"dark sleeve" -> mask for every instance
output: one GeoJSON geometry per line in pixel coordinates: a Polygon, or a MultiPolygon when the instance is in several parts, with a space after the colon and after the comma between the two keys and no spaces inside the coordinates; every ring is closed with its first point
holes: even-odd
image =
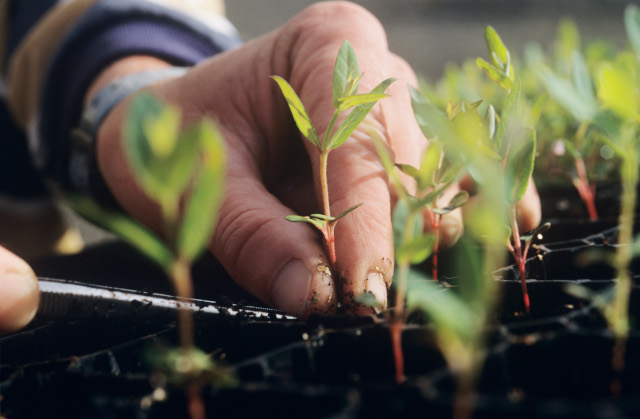
{"type": "Polygon", "coordinates": [[[138,0],[101,0],[91,7],[75,25],[61,43],[53,58],[45,79],[41,103],[38,141],[39,157],[44,164],[44,168],[51,176],[64,184],[67,176],[69,137],[72,128],[78,121],[85,92],[96,75],[108,64],[122,57],[141,54],[154,56],[180,66],[192,65],[222,51],[230,49],[240,44],[240,38],[226,20],[221,20],[218,28],[176,11],[149,2],[138,0]]]}

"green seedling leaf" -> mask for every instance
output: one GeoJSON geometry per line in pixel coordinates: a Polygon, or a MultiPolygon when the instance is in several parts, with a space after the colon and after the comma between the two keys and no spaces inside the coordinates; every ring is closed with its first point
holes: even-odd
{"type": "Polygon", "coordinates": [[[574,51],[572,58],[572,70],[573,83],[578,94],[582,97],[587,98],[590,102],[595,102],[595,95],[592,81],[588,67],[582,55],[579,51],[574,51]]]}
{"type": "Polygon", "coordinates": [[[196,167],[199,153],[200,143],[200,128],[196,127],[187,130],[179,139],[172,154],[156,161],[151,168],[156,174],[159,180],[163,185],[168,194],[171,199],[178,199],[193,177],[193,171],[189,169],[196,167]]]}
{"type": "Polygon", "coordinates": [[[367,94],[359,94],[348,96],[342,97],[337,100],[338,104],[337,109],[339,111],[345,110],[358,105],[371,103],[390,96],[388,94],[378,93],[369,93],[367,94]]]}
{"type": "Polygon", "coordinates": [[[502,70],[503,73],[513,81],[513,75],[510,70],[511,64],[510,55],[508,50],[493,27],[487,26],[485,29],[485,40],[488,48],[491,61],[494,66],[502,70]]]}
{"type": "Polygon", "coordinates": [[[179,134],[181,118],[180,112],[175,108],[168,106],[163,106],[159,114],[142,119],[142,125],[145,136],[148,140],[151,151],[157,157],[163,159],[171,155],[174,151],[179,134]]]}
{"type": "Polygon", "coordinates": [[[461,191],[456,194],[444,208],[432,209],[433,212],[437,214],[444,215],[462,206],[468,201],[469,197],[469,193],[465,191],[461,191]]]}
{"type": "Polygon", "coordinates": [[[413,111],[417,122],[421,130],[429,141],[438,139],[442,141],[455,135],[450,121],[419,91],[413,87],[409,86],[413,111]]]}
{"type": "Polygon", "coordinates": [[[640,104],[637,93],[635,81],[629,73],[623,66],[607,63],[600,66],[597,76],[598,95],[604,106],[624,120],[638,121],[639,111],[640,104]]]}
{"type": "Polygon", "coordinates": [[[396,163],[395,166],[403,173],[417,180],[420,176],[420,173],[418,169],[408,164],[396,163]]]}
{"type": "Polygon", "coordinates": [[[530,117],[528,125],[535,127],[539,122],[543,112],[544,107],[546,104],[549,97],[548,93],[544,93],[536,100],[532,108],[530,117]]]}
{"type": "Polygon", "coordinates": [[[546,89],[554,100],[561,106],[570,113],[580,122],[589,121],[593,120],[596,116],[598,112],[598,105],[596,101],[584,96],[579,93],[571,82],[559,77],[547,69],[542,72],[542,79],[546,89]]]}
{"type": "Polygon", "coordinates": [[[509,139],[514,137],[513,132],[519,129],[518,113],[521,88],[521,83],[520,78],[517,78],[514,83],[512,88],[505,102],[498,127],[494,139],[495,149],[500,154],[501,158],[505,157],[508,150],[511,145],[509,139]]]}
{"type": "Polygon", "coordinates": [[[466,302],[459,298],[454,293],[443,288],[437,283],[433,281],[425,281],[412,280],[408,281],[407,303],[408,310],[420,310],[428,314],[437,329],[449,334],[449,333],[464,341],[465,341],[473,334],[479,320],[477,314],[470,309],[466,302]]]}
{"type": "Polygon", "coordinates": [[[418,189],[422,191],[429,187],[433,187],[436,186],[436,178],[439,172],[441,163],[443,156],[443,145],[439,142],[435,141],[430,143],[421,162],[418,177],[416,178],[418,185],[418,189]]]}
{"type": "Polygon", "coordinates": [[[433,252],[433,247],[435,243],[435,237],[430,234],[422,234],[417,236],[410,241],[404,243],[395,249],[395,256],[398,264],[408,263],[413,264],[419,264],[425,261],[433,252]]]}
{"type": "Polygon", "coordinates": [[[308,216],[289,215],[284,218],[288,221],[293,222],[300,222],[312,224],[314,226],[324,233],[326,229],[327,220],[317,218],[308,216]]]}
{"type": "Polygon", "coordinates": [[[359,81],[362,76],[360,72],[356,54],[352,46],[349,41],[345,41],[341,46],[338,53],[334,67],[332,82],[333,104],[336,109],[340,108],[340,99],[353,94],[357,92],[359,81]]]}
{"type": "Polygon", "coordinates": [[[397,203],[392,215],[392,224],[394,236],[394,246],[397,250],[406,243],[413,241],[414,238],[423,234],[423,221],[422,214],[417,211],[413,211],[408,199],[400,199],[397,203]]]}
{"type": "Polygon", "coordinates": [[[486,125],[484,120],[478,113],[476,109],[468,106],[462,106],[461,111],[452,122],[456,134],[456,138],[460,140],[464,143],[464,149],[468,150],[474,153],[478,153],[497,160],[501,160],[503,158],[496,152],[489,136],[490,131],[490,127],[486,125]]]}
{"type": "Polygon", "coordinates": [[[524,129],[519,141],[511,146],[512,147],[507,158],[505,168],[505,198],[509,204],[513,204],[521,200],[525,193],[534,167],[536,148],[536,138],[534,130],[524,129]]]}
{"type": "Polygon", "coordinates": [[[444,167],[441,166],[437,181],[438,184],[447,185],[447,186],[452,182],[453,182],[462,168],[463,164],[462,159],[458,158],[450,162],[445,161],[444,167]]]}
{"type": "Polygon", "coordinates": [[[365,203],[360,203],[358,204],[353,206],[345,210],[338,215],[333,218],[336,220],[337,220],[343,217],[352,211],[359,207],[363,205],[365,203]]]}
{"type": "Polygon", "coordinates": [[[560,21],[557,35],[554,43],[554,47],[556,58],[560,61],[569,64],[572,55],[574,51],[579,51],[581,42],[579,30],[575,22],[575,21],[565,18],[560,21]]]}
{"type": "Polygon", "coordinates": [[[640,9],[638,6],[629,4],[626,8],[624,14],[624,21],[627,37],[636,55],[640,58],[640,9]]]}
{"type": "Polygon", "coordinates": [[[211,121],[204,120],[194,130],[191,134],[197,139],[201,147],[200,168],[187,203],[178,235],[177,247],[179,255],[182,259],[190,262],[196,259],[206,248],[214,229],[224,194],[224,179],[226,171],[226,154],[221,133],[211,121]]]}
{"type": "Polygon", "coordinates": [[[128,243],[132,245],[162,268],[167,273],[173,264],[175,259],[172,253],[169,249],[156,235],[136,221],[121,213],[106,210],[90,199],[84,196],[78,195],[69,195],[69,204],[78,214],[100,227],[117,235],[128,243]]]}
{"type": "Polygon", "coordinates": [[[537,238],[545,232],[550,229],[551,225],[548,221],[535,229],[529,232],[520,235],[520,239],[526,243],[530,242],[536,238],[537,238]]]}
{"type": "MultiPolygon", "coordinates": [[[[326,146],[327,149],[335,149],[342,145],[351,135],[364,119],[377,102],[376,100],[365,104],[361,104],[355,107],[339,127],[326,146]]],[[[391,78],[385,80],[375,87],[370,93],[377,94],[381,94],[397,79],[391,78]]]]}
{"type": "Polygon", "coordinates": [[[271,78],[276,81],[282,92],[287,102],[295,122],[301,133],[314,145],[320,149],[322,145],[317,134],[310,118],[300,99],[288,82],[279,76],[272,76],[271,78]]]}
{"type": "Polygon", "coordinates": [[[489,105],[487,109],[487,111],[485,115],[485,123],[489,128],[489,137],[491,138],[495,138],[496,122],[496,116],[495,109],[493,105],[489,105]]]}
{"type": "Polygon", "coordinates": [[[152,151],[142,121],[146,121],[160,116],[162,112],[162,104],[153,96],[146,93],[135,95],[133,99],[123,126],[123,131],[125,154],[136,179],[143,190],[154,199],[162,195],[163,189],[163,185],[157,178],[157,173],[152,170],[150,166],[154,160],[152,151]]]}
{"type": "Polygon", "coordinates": [[[495,82],[502,88],[507,91],[510,91],[512,87],[512,81],[510,77],[498,68],[481,58],[477,58],[476,63],[479,69],[483,70],[488,77],[495,82]]]}

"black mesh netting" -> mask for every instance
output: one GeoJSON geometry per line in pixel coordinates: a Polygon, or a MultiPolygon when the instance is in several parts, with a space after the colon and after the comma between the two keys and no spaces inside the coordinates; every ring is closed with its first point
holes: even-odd
{"type": "MultiPolygon", "coordinates": [[[[617,377],[611,369],[613,339],[601,312],[590,303],[565,292],[566,284],[577,283],[597,292],[613,286],[615,273],[604,260],[606,254],[614,251],[617,231],[614,222],[583,222],[566,219],[554,223],[543,241],[537,243],[528,264],[529,289],[532,303],[532,316],[522,315],[521,287],[511,266],[500,270],[503,296],[499,312],[489,331],[488,357],[479,381],[475,418],[631,418],[640,416],[640,341],[636,324],[639,294],[634,287],[631,300],[632,329],[627,345],[625,371],[617,377]],[[612,397],[609,387],[614,378],[621,383],[621,393],[612,397]]],[[[198,346],[232,366],[241,382],[237,387],[223,390],[204,389],[204,399],[210,417],[450,417],[454,381],[435,345],[433,333],[427,324],[408,324],[403,336],[408,382],[395,386],[389,331],[375,319],[339,316],[313,318],[306,322],[260,318],[248,314],[232,315],[224,311],[220,315],[196,314],[198,346]]],[[[0,413],[8,419],[49,417],[82,418],[158,418],[187,416],[183,390],[166,385],[160,393],[145,360],[150,349],[177,342],[173,314],[160,310],[156,314],[130,309],[124,316],[115,305],[112,310],[98,309],[93,315],[54,320],[38,319],[28,330],[0,338],[0,413]]],[[[640,272],[635,262],[632,271],[640,272]]]]}

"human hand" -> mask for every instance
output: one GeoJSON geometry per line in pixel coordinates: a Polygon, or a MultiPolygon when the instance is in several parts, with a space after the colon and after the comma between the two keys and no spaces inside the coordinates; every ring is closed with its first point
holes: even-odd
{"type": "Polygon", "coordinates": [[[32,320],[36,313],[39,301],[39,295],[38,282],[34,273],[27,263],[15,255],[4,248],[0,246],[0,334],[13,332],[25,326],[32,320]]]}
{"type": "MultiPolygon", "coordinates": [[[[298,315],[336,310],[339,297],[346,308],[358,310],[354,298],[365,291],[371,291],[380,302],[386,303],[387,286],[393,274],[393,242],[390,216],[394,197],[373,143],[372,131],[385,142],[396,161],[416,166],[427,144],[414,119],[407,86],[417,84],[415,75],[406,62],[388,51],[384,30],[375,18],[359,6],[342,2],[323,2],[306,9],[282,27],[235,50],[218,55],[192,69],[186,76],[161,83],[148,89],[182,108],[186,123],[211,115],[218,122],[227,144],[228,162],[227,191],[210,249],[230,274],[242,287],[267,303],[298,315]],[[328,171],[331,211],[336,214],[360,202],[366,203],[339,222],[336,228],[336,262],[332,276],[326,268],[331,265],[314,229],[304,224],[286,222],[285,215],[318,212],[321,203],[316,149],[300,137],[278,88],[269,76],[278,75],[289,81],[301,98],[319,131],[327,126],[334,110],[331,103],[331,77],[337,51],[346,38],[353,44],[364,76],[360,90],[367,91],[389,76],[399,79],[386,91],[392,96],[379,102],[366,121],[343,146],[331,152],[328,171]]],[[[116,107],[103,122],[98,139],[98,158],[101,170],[114,195],[128,212],[154,229],[160,231],[159,211],[140,191],[126,167],[120,134],[128,100],[116,107]]],[[[454,242],[462,232],[461,212],[455,210],[442,220],[442,241],[454,242]]]]}

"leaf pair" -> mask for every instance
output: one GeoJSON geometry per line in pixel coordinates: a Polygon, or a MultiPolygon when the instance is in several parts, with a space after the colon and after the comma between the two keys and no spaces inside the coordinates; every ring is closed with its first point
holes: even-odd
{"type": "Polygon", "coordinates": [[[493,27],[487,26],[485,30],[485,40],[489,50],[490,62],[478,57],[476,61],[477,66],[485,72],[487,76],[500,85],[505,91],[510,91],[512,87],[514,79],[514,74],[512,66],[510,53],[493,27]]]}
{"type": "Polygon", "coordinates": [[[160,204],[166,224],[176,229],[167,235],[176,239],[171,245],[177,256],[187,262],[193,261],[204,249],[214,228],[218,210],[223,198],[226,157],[221,134],[214,124],[206,119],[183,131],[180,126],[181,116],[178,110],[163,104],[150,94],[139,94],[133,100],[124,125],[124,140],[125,152],[136,181],[150,198],[160,204]],[[180,200],[187,197],[182,216],[179,221],[180,200]]]}
{"type": "Polygon", "coordinates": [[[295,122],[301,133],[308,140],[320,150],[331,150],[339,147],[349,138],[371,110],[377,101],[388,96],[384,92],[396,80],[391,78],[385,80],[376,86],[369,94],[357,94],[360,80],[364,76],[360,72],[355,52],[349,42],[345,40],[340,49],[336,61],[332,81],[333,105],[336,110],[325,136],[321,141],[312,121],[302,102],[290,84],[280,76],[271,76],[280,88],[287,102],[295,122]],[[335,133],[332,133],[333,125],[339,114],[350,108],[354,108],[337,129],[335,133]]]}

